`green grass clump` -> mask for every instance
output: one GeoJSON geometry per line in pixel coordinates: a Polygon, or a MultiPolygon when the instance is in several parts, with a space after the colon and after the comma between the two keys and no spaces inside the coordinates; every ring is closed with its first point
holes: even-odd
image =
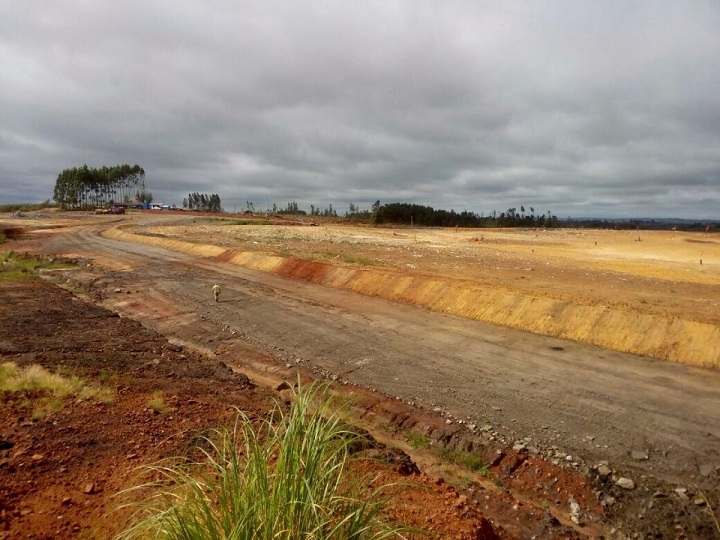
{"type": "Polygon", "coordinates": [[[421,449],[428,448],[431,442],[429,438],[423,434],[413,433],[408,434],[408,441],[411,447],[415,449],[421,449]]]}
{"type": "Polygon", "coordinates": [[[467,469],[485,476],[490,476],[491,474],[487,464],[477,455],[470,452],[462,451],[445,447],[439,450],[438,453],[441,459],[455,463],[467,469]]]}
{"type": "Polygon", "coordinates": [[[48,258],[38,258],[27,255],[22,256],[12,251],[0,252],[0,280],[20,280],[31,279],[36,276],[37,271],[45,269],[65,269],[74,268],[75,264],[64,262],[56,262],[48,258]]]}
{"type": "Polygon", "coordinates": [[[164,394],[162,391],[158,391],[153,394],[153,397],[146,403],[147,407],[159,413],[164,414],[171,411],[173,409],[164,402],[164,394]]]}
{"type": "Polygon", "coordinates": [[[162,479],[121,493],[126,497],[140,489],[145,502],[122,505],[136,508],[133,525],[120,534],[119,538],[206,539],[365,539],[398,538],[404,528],[383,523],[380,516],[390,485],[370,490],[371,479],[348,475],[348,467],[353,457],[350,447],[361,438],[348,430],[328,400],[322,400],[315,406],[326,387],[314,385],[297,390],[297,397],[287,414],[277,405],[271,417],[255,427],[247,416],[239,411],[233,429],[221,429],[200,440],[200,461],[176,458],[151,467],[150,472],[162,479]]]}

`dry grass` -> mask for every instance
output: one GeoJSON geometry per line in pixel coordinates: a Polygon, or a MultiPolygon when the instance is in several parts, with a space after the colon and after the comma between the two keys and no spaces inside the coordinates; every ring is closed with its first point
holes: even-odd
{"type": "Polygon", "coordinates": [[[33,409],[32,417],[37,420],[43,419],[62,409],[67,399],[75,397],[77,401],[94,400],[106,403],[112,402],[114,398],[114,393],[110,388],[91,385],[87,384],[79,378],[74,376],[64,377],[59,374],[50,372],[41,366],[36,364],[21,368],[12,362],[0,364],[0,392],[8,392],[25,394],[24,405],[33,409]]]}

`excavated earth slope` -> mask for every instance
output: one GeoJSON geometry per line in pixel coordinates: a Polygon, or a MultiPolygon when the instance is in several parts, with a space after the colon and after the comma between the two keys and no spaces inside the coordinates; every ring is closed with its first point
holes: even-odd
{"type": "Polygon", "coordinates": [[[107,237],[159,246],[173,250],[226,261],[249,268],[414,305],[503,326],[682,363],[715,368],[720,367],[720,242],[712,235],[699,233],[562,230],[468,230],[378,229],[341,226],[306,227],[238,224],[229,221],[196,219],[168,226],[143,227],[123,225],[104,231],[107,237]]]}

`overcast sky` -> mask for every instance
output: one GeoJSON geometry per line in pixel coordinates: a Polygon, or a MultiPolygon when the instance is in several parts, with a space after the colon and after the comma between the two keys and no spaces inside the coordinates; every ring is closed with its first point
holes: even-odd
{"type": "Polygon", "coordinates": [[[146,170],[146,184],[157,200],[180,205],[188,192],[218,193],[226,210],[243,209],[249,199],[257,209],[297,201],[301,208],[333,206],[343,213],[350,203],[367,209],[372,202],[412,202],[437,208],[485,212],[523,206],[563,216],[720,218],[720,3],[715,0],[518,2],[466,0],[288,1],[92,0],[34,1],[0,0],[0,202],[39,202],[51,197],[56,177],[64,168],[138,163],[146,170]]]}

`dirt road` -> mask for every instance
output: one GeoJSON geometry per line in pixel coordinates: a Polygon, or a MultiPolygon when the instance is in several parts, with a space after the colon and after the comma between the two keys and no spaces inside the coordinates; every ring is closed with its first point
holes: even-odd
{"type": "Polygon", "coordinates": [[[518,447],[580,471],[606,461],[617,476],[631,477],[649,501],[658,484],[688,488],[715,489],[720,465],[720,375],[719,371],[669,363],[483,324],[478,322],[241,268],[225,262],[195,257],[150,246],[105,239],[98,234],[106,222],[58,232],[27,246],[37,251],[93,259],[108,270],[100,276],[77,276],[78,281],[91,281],[91,289],[108,307],[132,316],[174,338],[227,358],[248,345],[263,349],[278,358],[282,364],[308,366],[327,377],[378,390],[411,405],[444,415],[448,424],[460,423],[500,445],[518,447]],[[221,302],[214,304],[210,290],[214,281],[223,284],[221,302]]]}

